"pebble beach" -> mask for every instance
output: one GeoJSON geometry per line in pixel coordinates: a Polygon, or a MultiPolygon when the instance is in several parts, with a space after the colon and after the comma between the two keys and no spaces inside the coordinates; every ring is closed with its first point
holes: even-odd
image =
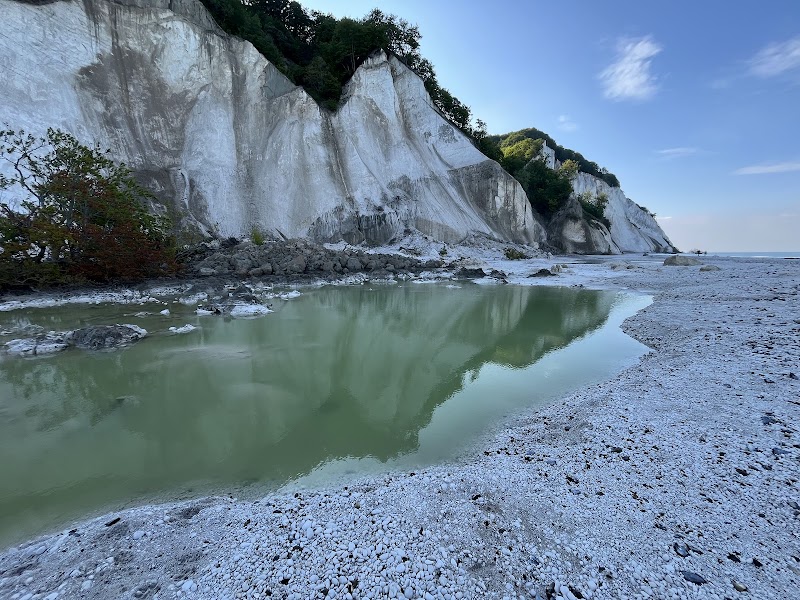
{"type": "Polygon", "coordinates": [[[728,598],[779,599],[797,597],[800,579],[800,260],[703,257],[701,266],[663,266],[663,257],[607,257],[594,261],[564,257],[518,261],[505,260],[499,251],[472,255],[473,262],[506,272],[509,284],[563,285],[636,291],[651,295],[654,303],[624,322],[623,331],[652,349],[639,362],[608,380],[502,423],[455,461],[415,471],[393,472],[310,489],[291,487],[257,500],[221,496],[132,508],[88,521],[0,552],[0,598],[9,600],[132,598],[153,599],[468,598],[611,599],[728,598]],[[556,263],[565,265],[555,277],[529,279],[526,274],[556,263]]]}

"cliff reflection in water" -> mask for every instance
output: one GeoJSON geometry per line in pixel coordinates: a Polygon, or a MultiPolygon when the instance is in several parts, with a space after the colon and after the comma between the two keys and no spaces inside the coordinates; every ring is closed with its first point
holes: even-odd
{"type": "MultiPolygon", "coordinates": [[[[471,384],[469,375],[488,363],[519,370],[605,323],[617,294],[569,289],[466,285],[461,289],[412,284],[396,287],[323,288],[281,305],[276,313],[257,320],[188,317],[202,328],[184,336],[156,334],[123,351],[91,354],[73,350],[46,359],[0,359],[0,545],[27,521],[38,527],[138,498],[239,485],[246,481],[282,482],[308,472],[322,462],[341,457],[374,457],[382,461],[417,450],[419,432],[430,422],[435,408],[471,384]]],[[[64,319],[74,321],[81,308],[61,308],[64,319]]],[[[143,322],[143,326],[154,333],[160,326],[143,322]]],[[[529,382],[532,396],[538,384],[529,382]]],[[[480,400],[491,406],[493,397],[480,400]]],[[[47,313],[52,328],[54,313],[47,313]]]]}

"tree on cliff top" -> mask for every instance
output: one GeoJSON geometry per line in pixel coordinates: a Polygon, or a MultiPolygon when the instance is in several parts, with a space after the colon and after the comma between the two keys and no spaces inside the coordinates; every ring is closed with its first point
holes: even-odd
{"type": "Polygon", "coordinates": [[[535,140],[524,136],[509,137],[499,147],[502,154],[500,163],[507,172],[517,179],[525,191],[533,208],[547,219],[566,203],[572,191],[571,179],[577,174],[578,166],[574,161],[567,161],[558,169],[549,169],[542,151],[544,140],[540,139],[535,140]]]}
{"type": "Polygon", "coordinates": [[[524,139],[543,140],[554,152],[555,157],[558,161],[563,163],[568,160],[574,161],[578,166],[580,171],[594,176],[604,181],[611,187],[619,187],[619,182],[616,176],[594,162],[587,159],[580,153],[560,145],[550,136],[544,132],[535,128],[529,128],[502,135],[488,136],[487,141],[496,145],[501,148],[515,144],[524,139]]]}
{"type": "Polygon", "coordinates": [[[13,197],[22,199],[13,206],[8,201],[0,203],[0,289],[31,287],[72,282],[130,280],[171,273],[175,266],[169,219],[149,214],[146,207],[152,196],[135,181],[126,167],[115,163],[97,146],[88,148],[66,133],[50,128],[44,137],[35,137],[22,131],[0,130],[0,160],[5,161],[4,175],[0,174],[0,192],[13,192],[13,197]]]}
{"type": "Polygon", "coordinates": [[[473,128],[471,109],[438,84],[432,64],[419,53],[421,35],[417,26],[396,16],[374,9],[361,19],[341,18],[315,11],[307,12],[298,2],[287,0],[201,0],[222,29],[229,33],[250,41],[263,55],[296,84],[303,86],[310,95],[322,105],[331,110],[338,106],[342,88],[363,62],[374,52],[381,49],[391,52],[419,75],[437,108],[455,125],[468,134],[474,136],[480,128],[473,128]]]}

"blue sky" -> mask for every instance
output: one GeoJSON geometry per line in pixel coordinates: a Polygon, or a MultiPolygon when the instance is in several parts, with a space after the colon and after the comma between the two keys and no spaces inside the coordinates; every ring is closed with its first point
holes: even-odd
{"type": "Polygon", "coordinates": [[[532,0],[524,1],[465,2],[424,0],[300,0],[306,8],[359,18],[376,6],[420,26],[423,53],[435,66],[439,81],[486,122],[492,134],[534,126],[618,175],[626,195],[657,214],[662,227],[682,251],[697,248],[713,251],[800,251],[800,2],[796,0],[767,0],[757,3],[730,0],[614,1],[579,0],[568,3],[532,0]]]}

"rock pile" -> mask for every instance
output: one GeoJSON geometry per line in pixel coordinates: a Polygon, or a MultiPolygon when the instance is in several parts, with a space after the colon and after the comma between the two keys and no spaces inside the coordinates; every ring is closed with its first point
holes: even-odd
{"type": "Polygon", "coordinates": [[[399,255],[373,254],[347,247],[341,250],[332,250],[305,240],[269,241],[259,245],[248,242],[227,241],[220,242],[204,242],[185,252],[183,258],[188,264],[188,272],[201,277],[228,276],[261,278],[266,277],[294,277],[306,275],[333,277],[367,271],[374,276],[387,276],[393,273],[418,273],[425,270],[440,268],[444,265],[438,260],[423,261],[399,255]]]}
{"type": "Polygon", "coordinates": [[[74,331],[68,337],[68,342],[79,348],[93,350],[117,348],[139,340],[147,335],[147,331],[135,325],[108,325],[104,326],[89,326],[74,331]]]}
{"type": "Polygon", "coordinates": [[[146,330],[135,325],[124,325],[89,326],[72,331],[64,332],[49,332],[40,334],[33,338],[15,339],[7,342],[3,345],[9,354],[24,356],[35,356],[59,352],[73,346],[85,350],[104,350],[123,347],[144,338],[147,334],[146,330]]]}

